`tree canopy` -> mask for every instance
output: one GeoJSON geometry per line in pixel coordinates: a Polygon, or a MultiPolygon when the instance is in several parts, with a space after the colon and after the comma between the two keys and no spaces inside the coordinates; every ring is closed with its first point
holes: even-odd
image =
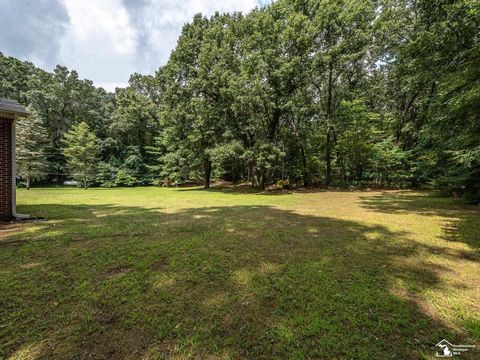
{"type": "Polygon", "coordinates": [[[67,162],[67,166],[70,172],[71,177],[82,182],[85,189],[87,189],[88,181],[94,177],[97,166],[98,155],[99,151],[98,140],[93,132],[89,128],[86,122],[82,122],[74,126],[64,135],[64,141],[65,145],[63,152],[67,162]]]}
{"type": "Polygon", "coordinates": [[[99,140],[97,147],[101,170],[95,182],[105,186],[202,181],[207,188],[211,179],[249,182],[261,188],[280,180],[288,180],[289,184],[333,186],[432,187],[478,200],[480,195],[480,8],[477,0],[402,1],[390,0],[278,0],[269,6],[244,14],[216,14],[209,18],[198,14],[183,29],[168,62],[153,75],[132,74],[128,88],[109,93],[80,78],[75,71],[59,66],[51,73],[36,68],[33,64],[0,55],[0,95],[18,100],[34,109],[48,135],[48,181],[69,176],[64,141],[67,131],[84,121],[99,140]]]}

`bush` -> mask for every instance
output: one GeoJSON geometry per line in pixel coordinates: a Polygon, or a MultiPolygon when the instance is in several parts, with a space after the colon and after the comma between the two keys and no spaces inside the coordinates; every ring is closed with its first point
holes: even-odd
{"type": "Polygon", "coordinates": [[[278,180],[275,185],[275,188],[279,190],[288,189],[289,187],[289,180],[287,179],[283,180],[278,180]]]}
{"type": "Polygon", "coordinates": [[[107,162],[100,162],[97,169],[97,175],[96,180],[102,188],[103,187],[112,187],[116,186],[115,181],[117,170],[117,168],[113,165],[107,162]]]}
{"type": "Polygon", "coordinates": [[[136,178],[123,169],[121,169],[117,172],[115,180],[115,186],[133,186],[137,184],[137,178],[136,178]]]}

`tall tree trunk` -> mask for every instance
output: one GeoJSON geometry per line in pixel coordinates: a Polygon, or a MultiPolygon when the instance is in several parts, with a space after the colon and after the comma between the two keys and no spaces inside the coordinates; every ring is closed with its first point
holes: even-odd
{"type": "Polygon", "coordinates": [[[356,180],[359,181],[362,179],[363,175],[363,167],[360,163],[360,165],[357,165],[356,170],[356,180]]]}
{"type": "Polygon", "coordinates": [[[300,145],[302,160],[303,171],[302,175],[303,179],[303,185],[306,187],[310,185],[310,181],[308,171],[306,160],[306,157],[304,147],[303,145],[300,145]]]}
{"type": "Polygon", "coordinates": [[[84,189],[87,190],[87,179],[88,178],[84,177],[84,189]]]}
{"type": "Polygon", "coordinates": [[[326,114],[327,129],[326,140],[325,154],[326,168],[326,186],[330,186],[331,182],[331,132],[332,110],[333,85],[333,62],[330,60],[329,67],[328,84],[328,88],[326,114]]]}
{"type": "Polygon", "coordinates": [[[325,154],[326,170],[326,178],[325,183],[327,187],[330,186],[331,182],[331,137],[330,130],[329,128],[327,129],[326,142],[325,154]]]}
{"type": "Polygon", "coordinates": [[[207,160],[204,160],[204,188],[207,189],[210,187],[211,168],[211,162],[209,159],[205,159],[207,160]]]}
{"type": "Polygon", "coordinates": [[[335,150],[336,157],[336,161],[338,162],[340,169],[342,182],[344,186],[347,184],[346,168],[345,164],[345,160],[340,151],[338,146],[337,135],[335,130],[334,128],[332,132],[333,134],[333,146],[335,150]]]}
{"type": "Polygon", "coordinates": [[[300,137],[299,132],[296,125],[293,112],[292,113],[292,125],[293,131],[298,141],[302,159],[302,172],[303,184],[306,188],[310,184],[310,180],[308,172],[304,143],[300,137]]]}
{"type": "Polygon", "coordinates": [[[269,140],[272,141],[274,140],[277,132],[278,127],[280,123],[281,112],[280,108],[276,107],[272,115],[272,118],[269,124],[269,140]]]}
{"type": "Polygon", "coordinates": [[[266,176],[263,171],[260,174],[258,181],[259,186],[262,191],[265,190],[266,180],[266,176]]]}
{"type": "Polygon", "coordinates": [[[32,177],[28,176],[26,178],[26,189],[29,190],[31,186],[31,178],[32,177]]]}
{"type": "Polygon", "coordinates": [[[248,178],[250,182],[251,180],[251,187],[254,188],[256,184],[256,178],[255,169],[253,165],[254,164],[250,164],[248,168],[248,178]]]}

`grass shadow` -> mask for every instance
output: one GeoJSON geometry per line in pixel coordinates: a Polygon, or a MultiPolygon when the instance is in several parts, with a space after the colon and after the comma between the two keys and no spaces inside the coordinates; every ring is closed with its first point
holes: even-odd
{"type": "Polygon", "coordinates": [[[365,209],[381,213],[397,215],[410,214],[420,214],[426,216],[434,216],[443,218],[444,222],[441,238],[450,242],[460,242],[469,245],[480,257],[480,225],[479,206],[466,204],[460,200],[456,200],[440,196],[434,193],[388,193],[376,196],[361,197],[361,206],[365,209]]]}
{"type": "Polygon", "coordinates": [[[442,338],[464,344],[470,335],[454,330],[424,309],[416,300],[424,292],[441,286],[435,265],[428,263],[408,261],[424,250],[420,243],[407,241],[409,234],[391,231],[382,226],[368,226],[352,221],[303,215],[269,206],[233,206],[192,208],[168,214],[161,210],[107,205],[42,205],[20,206],[22,211],[51,219],[0,240],[0,358],[32,353],[31,358],[172,358],[179,356],[190,358],[239,358],[260,359],[283,358],[422,358],[433,353],[433,345],[442,338]],[[2,243],[22,240],[15,245],[5,247],[2,243]],[[400,282],[404,296],[394,291],[400,282]]]}

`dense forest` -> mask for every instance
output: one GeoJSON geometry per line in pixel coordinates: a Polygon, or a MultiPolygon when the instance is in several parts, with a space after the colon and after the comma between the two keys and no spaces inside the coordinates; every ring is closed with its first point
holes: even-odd
{"type": "Polygon", "coordinates": [[[201,180],[207,188],[213,179],[250,183],[262,189],[271,184],[309,186],[334,186],[421,187],[436,188],[477,202],[480,196],[480,2],[476,0],[278,0],[271,5],[245,14],[216,14],[209,18],[198,14],[184,27],[168,62],[153,75],[132,74],[127,88],[110,93],[95,87],[91,81],[79,79],[77,71],[58,66],[50,73],[17,59],[0,54],[0,97],[13,98],[27,106],[32,116],[18,124],[18,173],[27,182],[60,182],[73,178],[86,184],[103,186],[170,185],[201,180]]]}

